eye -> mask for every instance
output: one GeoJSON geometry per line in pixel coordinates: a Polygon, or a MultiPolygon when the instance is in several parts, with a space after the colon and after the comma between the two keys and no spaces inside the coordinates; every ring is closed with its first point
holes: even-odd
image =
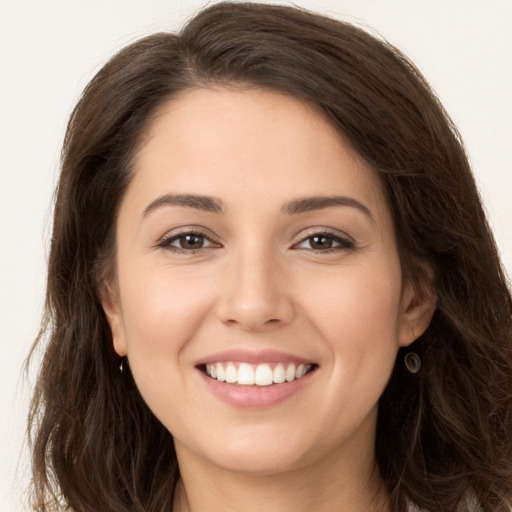
{"type": "Polygon", "coordinates": [[[192,252],[211,247],[219,247],[219,245],[215,243],[209,238],[202,233],[194,232],[184,232],[163,239],[158,245],[160,247],[179,252],[192,252]]]}
{"type": "Polygon", "coordinates": [[[298,248],[321,252],[326,252],[354,248],[354,244],[350,239],[329,233],[316,233],[300,241],[297,245],[298,248]]]}

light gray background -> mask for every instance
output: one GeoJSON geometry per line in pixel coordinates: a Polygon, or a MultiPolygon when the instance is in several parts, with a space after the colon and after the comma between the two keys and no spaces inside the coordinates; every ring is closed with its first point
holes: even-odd
{"type": "MultiPolygon", "coordinates": [[[[206,2],[194,0],[104,1],[0,0],[0,359],[0,512],[15,512],[27,510],[24,504],[28,477],[27,450],[23,440],[28,397],[34,374],[27,380],[20,375],[23,361],[37,332],[43,301],[46,258],[50,234],[51,200],[58,169],[58,157],[67,118],[83,87],[113,52],[141,36],[156,31],[176,28],[206,2]]],[[[512,273],[512,103],[512,0],[296,0],[296,4],[372,27],[411,57],[433,85],[464,137],[488,213],[508,272],[512,273]]]]}

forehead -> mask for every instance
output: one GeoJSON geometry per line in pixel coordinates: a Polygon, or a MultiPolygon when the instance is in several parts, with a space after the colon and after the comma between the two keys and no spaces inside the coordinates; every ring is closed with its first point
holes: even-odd
{"type": "Polygon", "coordinates": [[[132,185],[152,195],[163,192],[208,194],[235,200],[243,199],[287,201],[292,196],[350,194],[359,200],[372,203],[379,211],[384,206],[385,200],[382,184],[375,171],[352,149],[350,145],[318,109],[293,97],[260,89],[237,89],[219,87],[204,89],[194,89],[184,92],[161,107],[154,118],[140,146],[135,159],[135,174],[132,185]]]}

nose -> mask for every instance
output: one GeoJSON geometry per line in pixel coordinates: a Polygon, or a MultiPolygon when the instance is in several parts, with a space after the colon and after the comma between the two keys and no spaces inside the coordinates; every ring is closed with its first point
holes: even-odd
{"type": "Polygon", "coordinates": [[[234,255],[226,265],[220,298],[217,304],[217,316],[223,323],[249,331],[262,332],[290,323],[294,316],[294,306],[288,284],[287,271],[283,262],[264,251],[258,251],[251,254],[241,253],[234,255]]]}

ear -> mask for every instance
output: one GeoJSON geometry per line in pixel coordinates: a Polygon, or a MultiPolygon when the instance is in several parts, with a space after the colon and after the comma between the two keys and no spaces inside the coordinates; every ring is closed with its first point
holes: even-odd
{"type": "Polygon", "coordinates": [[[437,299],[433,285],[433,277],[432,272],[427,271],[428,279],[422,286],[416,286],[411,281],[407,282],[404,288],[402,296],[402,313],[399,340],[399,347],[407,347],[423,334],[429,326],[435,311],[437,299]]]}
{"type": "Polygon", "coordinates": [[[98,292],[101,304],[111,330],[114,349],[117,354],[121,357],[125,357],[127,353],[126,340],[124,333],[124,326],[122,314],[120,306],[119,295],[118,290],[116,285],[110,282],[103,281],[98,287],[98,292]]]}

